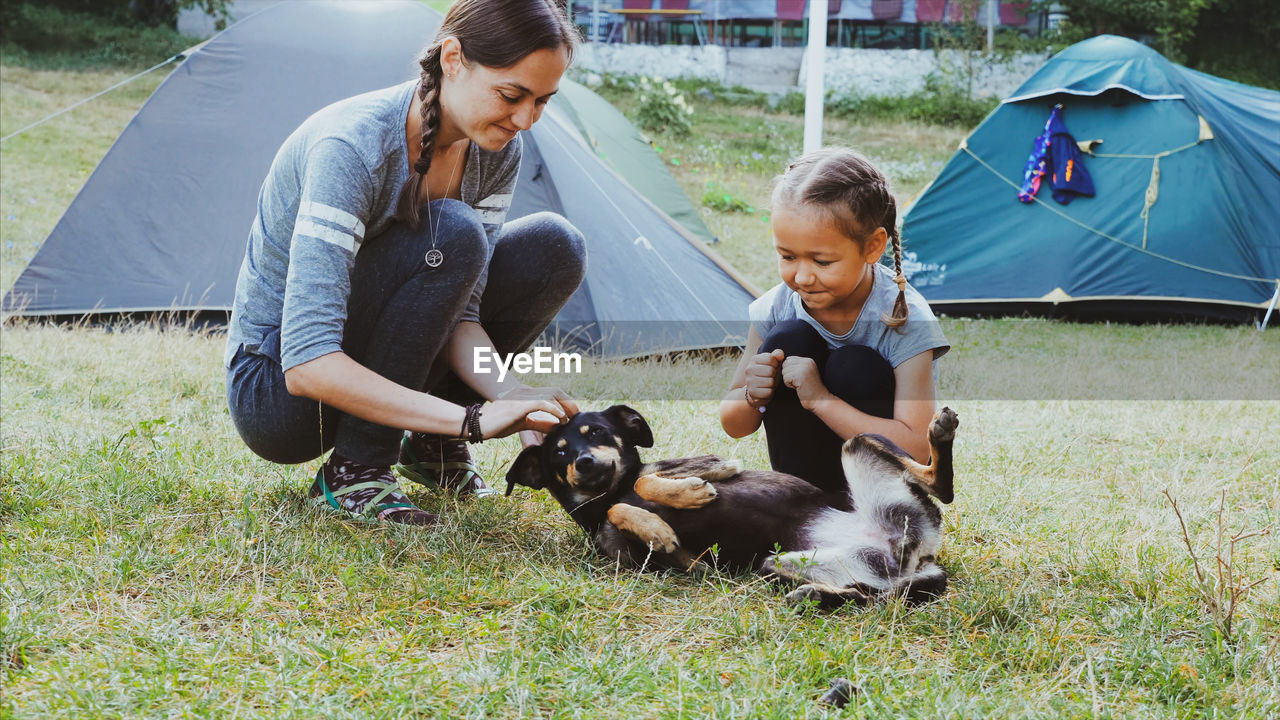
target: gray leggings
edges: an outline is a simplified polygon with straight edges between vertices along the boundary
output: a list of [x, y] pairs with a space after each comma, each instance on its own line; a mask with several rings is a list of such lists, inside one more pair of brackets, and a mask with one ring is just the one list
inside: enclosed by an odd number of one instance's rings
[[[356, 258], [342, 346], [345, 353], [364, 366], [401, 385], [426, 391], [462, 405], [480, 401], [476, 393], [452, 376], [441, 353], [473, 291], [488, 253], [488, 241], [475, 211], [459, 201], [447, 200], [433, 202], [431, 216], [439, 218], [437, 247], [446, 257], [441, 267], [431, 268], [423, 260], [431, 245], [429, 229], [414, 230], [400, 223], [365, 244]], [[239, 348], [227, 372], [227, 398], [232, 419], [242, 439], [257, 455], [277, 463], [299, 463], [318, 457], [332, 447], [344, 457], [372, 466], [385, 467], [395, 463], [403, 429], [384, 426], [351, 416], [307, 398], [288, 394], [280, 361], [278, 328], [255, 353]], [[585, 244], [582, 235], [559, 214], [540, 213], [506, 223], [495, 240], [479, 318], [499, 353], [524, 352], [546, 327], [577, 288], [585, 273]]]

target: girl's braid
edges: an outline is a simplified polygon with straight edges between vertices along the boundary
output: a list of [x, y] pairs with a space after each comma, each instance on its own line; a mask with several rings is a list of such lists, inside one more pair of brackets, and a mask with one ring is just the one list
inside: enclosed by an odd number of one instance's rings
[[396, 218], [416, 229], [420, 224], [420, 209], [418, 200], [422, 185], [429, 170], [441, 113], [439, 99], [439, 91], [442, 77], [441, 55], [442, 45], [437, 43], [430, 46], [420, 59], [421, 75], [418, 91], [421, 108], [421, 129], [420, 152], [412, 167], [412, 172], [398, 196]]
[[899, 291], [891, 312], [882, 316], [881, 321], [890, 328], [898, 329], [907, 323], [909, 312], [905, 296], [907, 282], [902, 269], [902, 254], [900, 233], [897, 227], [896, 202], [883, 179], [879, 179], [874, 184], [879, 206], [883, 209], [879, 226], [884, 228], [892, 243], [895, 276], [894, 279]]

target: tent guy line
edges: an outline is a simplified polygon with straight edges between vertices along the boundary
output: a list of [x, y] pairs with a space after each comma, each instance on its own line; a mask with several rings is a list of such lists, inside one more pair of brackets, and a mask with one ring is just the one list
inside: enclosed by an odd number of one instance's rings
[[187, 50], [182, 53], [177, 54], [152, 67], [96, 93], [67, 107], [57, 111], [0, 139], [1, 143], [46, 123], [64, 114], [105, 94], [130, 83], [158, 69], [185, 58], [191, 50]]
[[[1072, 217], [1038, 197], [1033, 197], [1036, 203], [1074, 224], [1105, 239], [1146, 255], [1190, 269], [1234, 279], [1280, 284], [1280, 278], [1273, 278], [1242, 275], [1200, 266], [1170, 257], [1127, 242], [1088, 225]], [[966, 143], [961, 143], [961, 149], [990, 172], [1016, 190], [1020, 189], [1020, 185], [1010, 180], [972, 151]]]
[[[663, 255], [659, 252], [645, 239], [643, 247], [654, 255], [703, 310], [711, 317], [718, 327], [726, 333], [726, 337], [738, 338], [739, 334], [731, 332], [719, 319], [715, 317], [715, 313], [704, 303], [702, 299], [684, 280]], [[586, 169], [574, 154], [566, 152], [566, 154], [582, 172], [583, 177], [587, 178], [593, 187], [617, 210], [620, 217], [624, 219], [638, 239], [644, 239], [644, 235], [627, 214], [615, 203], [613, 199]], [[552, 136], [554, 140], [562, 149], [567, 150], [559, 136]], [[561, 122], [559, 118], [555, 118], [557, 122]]]

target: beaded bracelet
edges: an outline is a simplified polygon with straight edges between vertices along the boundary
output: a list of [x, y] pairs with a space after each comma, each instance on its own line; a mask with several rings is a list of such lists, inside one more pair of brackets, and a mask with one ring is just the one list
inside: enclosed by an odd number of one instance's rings
[[460, 436], [470, 443], [479, 443], [484, 440], [480, 425], [481, 410], [483, 403], [477, 403], [466, 407]]

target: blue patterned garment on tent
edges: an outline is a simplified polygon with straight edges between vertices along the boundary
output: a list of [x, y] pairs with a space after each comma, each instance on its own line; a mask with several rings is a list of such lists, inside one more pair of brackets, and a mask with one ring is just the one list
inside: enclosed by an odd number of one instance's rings
[[1086, 170], [1076, 141], [1067, 130], [1061, 116], [1062, 104], [1054, 106], [1042, 132], [1037, 138], [1026, 165], [1023, 183], [1018, 195], [1023, 203], [1031, 203], [1039, 190], [1044, 176], [1049, 175], [1054, 200], [1065, 205], [1078, 196], [1093, 197], [1095, 193], [1093, 182]]
[[1077, 197], [1094, 197], [1095, 189], [1091, 177], [1085, 169], [1082, 156], [1077, 142], [1067, 130], [1059, 112], [1060, 106], [1056, 106], [1050, 118], [1047, 128], [1051, 135], [1048, 166], [1053, 199], [1061, 204], [1067, 204]]
[[1036, 138], [1032, 152], [1027, 159], [1022, 186], [1018, 193], [1019, 200], [1024, 203], [1031, 203], [1039, 190], [1043, 177], [1048, 173], [1049, 153], [1053, 133], [1052, 129], [1059, 116], [1061, 105], [1055, 105], [1042, 133]]

